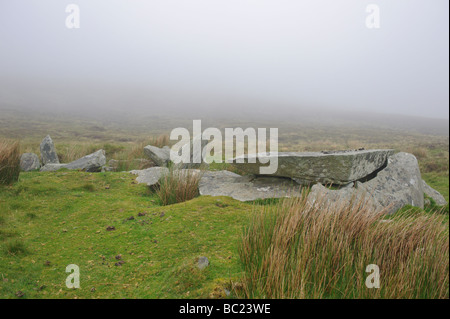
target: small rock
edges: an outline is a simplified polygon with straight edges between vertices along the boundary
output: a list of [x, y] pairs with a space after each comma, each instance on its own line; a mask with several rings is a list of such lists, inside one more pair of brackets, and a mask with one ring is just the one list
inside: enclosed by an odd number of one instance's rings
[[116, 256], [115, 257], [116, 260], [121, 260], [122, 259], [122, 255], [120, 254]]
[[209, 261], [207, 257], [201, 256], [203, 257], [199, 257], [197, 267], [201, 270], [202, 270], [209, 266]]
[[26, 172], [35, 170], [39, 169], [41, 165], [40, 164], [39, 158], [36, 154], [32, 153], [23, 153], [20, 159], [20, 164], [21, 170]]
[[130, 174], [137, 175], [136, 182], [146, 184], [147, 186], [154, 187], [158, 182], [162, 176], [169, 173], [169, 172], [168, 168], [164, 167], [153, 167], [148, 169], [140, 170], [136, 170], [130, 171]]

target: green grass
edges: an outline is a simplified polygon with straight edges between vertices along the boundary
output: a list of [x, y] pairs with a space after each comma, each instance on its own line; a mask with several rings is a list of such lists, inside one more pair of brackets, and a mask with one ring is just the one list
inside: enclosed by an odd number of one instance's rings
[[428, 184], [439, 192], [443, 195], [447, 202], [449, 202], [449, 176], [445, 174], [432, 172], [433, 173], [422, 173], [422, 177], [427, 183]]
[[[231, 286], [240, 286], [245, 269], [238, 258], [239, 240], [243, 227], [248, 225], [252, 205], [268, 207], [279, 204], [282, 200], [258, 200], [251, 203], [241, 203], [226, 197], [216, 198], [201, 196], [187, 202], [161, 207], [156, 195], [143, 185], [136, 184], [135, 176], [125, 173], [102, 173], [94, 174], [65, 171], [53, 173], [21, 173], [18, 184], [0, 187], [0, 298], [17, 298], [17, 291], [25, 292], [24, 298], [223, 298], [225, 288], [232, 291]], [[169, 133], [173, 127], [190, 127], [192, 119], [150, 116], [117, 121], [88, 119], [70, 116], [52, 117], [48, 114], [21, 114], [15, 110], [3, 111], [0, 137], [21, 139], [21, 152], [39, 152], [39, 144], [44, 136], [51, 134], [63, 162], [68, 162], [102, 148], [106, 151], [107, 160], [113, 159], [120, 160], [120, 170], [140, 169], [133, 159], [144, 158], [143, 146], [157, 142], [157, 136]], [[315, 151], [360, 148], [389, 148], [418, 154], [423, 179], [449, 201], [449, 140], [448, 135], [431, 135], [413, 131], [372, 128], [351, 125], [335, 126], [320, 125], [306, 126], [272, 119], [258, 122], [246, 119], [221, 120], [210, 118], [207, 127], [279, 127], [280, 151]], [[67, 290], [65, 267], [70, 264], [77, 264], [81, 271], [81, 289]], [[212, 264], [202, 272], [195, 267], [198, 256], [207, 256]], [[243, 174], [228, 164], [212, 163], [208, 169], [217, 170], [226, 169]], [[420, 214], [422, 210], [406, 207], [400, 214], [407, 211]], [[119, 253], [125, 263], [121, 266], [115, 266]], [[432, 205], [424, 210], [430, 214], [437, 208]], [[114, 226], [116, 230], [106, 231], [107, 226]], [[444, 222], [448, 224], [448, 207]]]
[[[242, 270], [238, 262], [237, 249], [237, 239], [251, 206], [228, 198], [200, 197], [184, 203], [163, 207], [156, 204], [156, 197], [145, 186], [136, 184], [132, 175], [125, 173], [102, 173], [94, 174], [75, 172], [41, 173], [21, 173], [19, 182], [13, 186], [0, 188], [0, 298], [15, 298], [18, 291], [25, 292], [24, 298], [192, 298], [224, 297], [224, 288], [231, 286], [231, 282], [238, 279]], [[68, 275], [64, 270], [69, 263], [80, 266], [81, 288], [73, 290], [66, 288], [65, 280]], [[208, 256], [211, 266], [203, 271], [196, 270], [196, 259], [201, 256]], [[121, 266], [115, 266], [119, 253], [125, 263]], [[106, 231], [107, 226], [115, 226], [115, 231]]]

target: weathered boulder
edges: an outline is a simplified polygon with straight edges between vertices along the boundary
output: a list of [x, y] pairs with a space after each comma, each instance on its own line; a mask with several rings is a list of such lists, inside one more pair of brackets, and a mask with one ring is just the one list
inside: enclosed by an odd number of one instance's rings
[[40, 170], [42, 172], [47, 172], [56, 171], [58, 170], [66, 167], [66, 164], [53, 164], [49, 163], [51, 164], [47, 164], [41, 167]]
[[35, 170], [39, 169], [41, 165], [40, 164], [39, 158], [36, 154], [32, 153], [23, 153], [20, 159], [20, 164], [21, 170], [26, 172]]
[[[358, 150], [356, 151], [318, 152], [291, 152], [254, 154], [246, 155], [229, 160], [233, 165], [242, 170], [252, 174], [258, 175], [260, 171], [260, 167], [265, 165], [261, 164], [257, 158], [262, 159], [263, 162], [272, 161], [278, 155], [278, 169], [272, 176], [288, 177], [294, 179], [298, 182], [304, 184], [313, 184], [315, 183], [344, 185], [354, 181], [364, 179], [385, 166], [387, 162], [387, 158], [393, 154], [394, 150]], [[249, 159], [256, 159], [256, 163], [248, 163]], [[244, 160], [244, 163], [237, 163], [238, 160]]]
[[371, 206], [375, 208], [380, 208], [376, 206], [372, 196], [367, 194], [362, 190], [357, 189], [349, 186], [338, 189], [331, 189], [324, 186], [318, 183], [312, 186], [307, 199], [308, 203], [312, 205], [315, 204], [324, 204], [327, 206], [331, 205], [334, 206], [346, 205], [352, 202], [357, 204], [364, 203]]
[[101, 172], [102, 168], [106, 163], [106, 159], [104, 150], [101, 150], [85, 156], [79, 159], [67, 164], [47, 164], [42, 167], [40, 171], [56, 171], [62, 168], [65, 168], [71, 170], [82, 170], [88, 172]]
[[54, 144], [50, 136], [48, 134], [43, 140], [40, 145], [41, 160], [43, 164], [43, 165], [50, 164], [58, 164], [60, 163], [58, 158]]
[[65, 165], [66, 168], [70, 170], [82, 170], [88, 172], [100, 172], [102, 168], [106, 163], [105, 150], [99, 150], [95, 152]]
[[422, 183], [423, 189], [425, 194], [434, 200], [436, 204], [440, 206], [444, 206], [447, 205], [447, 202], [443, 196], [437, 191], [430, 186], [423, 180], [422, 179]]
[[302, 187], [290, 179], [276, 177], [260, 176], [243, 176], [227, 171], [205, 171], [202, 176], [199, 183], [199, 191], [200, 195], [219, 196], [228, 196], [241, 201], [250, 201], [258, 199], [287, 197], [292, 196], [300, 196]]
[[162, 148], [155, 147], [157, 146], [147, 145], [149, 146], [144, 147], [144, 151], [145, 155], [149, 157], [157, 166], [163, 167], [167, 167], [169, 162], [170, 162], [170, 148], [166, 147]]
[[163, 174], [167, 174], [169, 173], [169, 169], [165, 167], [153, 167], [148, 169], [140, 170], [134, 170], [129, 172], [132, 174], [137, 175], [136, 182], [145, 184], [148, 186], [153, 186], [157, 184], [159, 180], [163, 175]]
[[125, 166], [132, 165], [139, 167], [139, 169], [145, 169], [154, 166], [154, 164], [151, 160], [147, 159], [142, 159], [122, 160], [118, 160], [112, 159], [108, 161], [108, 166], [103, 169], [106, 171], [116, 171], [120, 170], [120, 166], [123, 165]]
[[372, 197], [378, 206], [384, 208], [388, 209], [388, 213], [393, 213], [404, 206], [409, 205], [421, 208], [424, 208], [424, 192], [422, 179], [417, 159], [414, 155], [407, 153], [398, 153], [389, 157], [387, 166], [383, 170], [379, 171], [375, 177], [363, 183], [357, 182], [356, 186], [358, 190], [362, 190]]
[[[137, 175], [136, 181], [141, 184], [141, 183], [151, 187], [157, 185], [159, 181], [162, 177], [170, 172], [168, 168], [164, 167], [153, 167], [148, 169], [140, 170], [133, 170], [129, 172], [132, 174]], [[201, 170], [195, 169], [180, 169], [174, 171], [174, 173], [187, 174], [197, 175], [201, 174]]]

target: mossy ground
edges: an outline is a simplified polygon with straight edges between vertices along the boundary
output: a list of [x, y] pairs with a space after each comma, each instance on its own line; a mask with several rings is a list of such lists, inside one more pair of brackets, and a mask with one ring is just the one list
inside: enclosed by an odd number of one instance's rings
[[[19, 182], [13, 186], [0, 188], [0, 298], [15, 298], [19, 290], [24, 294], [22, 298], [210, 298], [225, 297], [224, 288], [230, 289], [232, 282], [239, 279], [242, 270], [237, 255], [238, 237], [253, 206], [226, 198], [198, 197], [188, 202], [162, 207], [157, 204], [156, 197], [143, 185], [136, 184], [134, 176], [127, 173], [89, 173], [64, 171], [55, 173], [21, 173]], [[67, 289], [65, 282], [68, 275], [65, 270], [69, 264], [77, 264], [80, 269], [81, 289]], [[210, 266], [201, 272], [196, 267], [196, 259], [204, 255], [210, 259]], [[123, 264], [116, 267], [118, 254], [122, 256]], [[115, 230], [107, 231], [107, 226], [114, 226]]]

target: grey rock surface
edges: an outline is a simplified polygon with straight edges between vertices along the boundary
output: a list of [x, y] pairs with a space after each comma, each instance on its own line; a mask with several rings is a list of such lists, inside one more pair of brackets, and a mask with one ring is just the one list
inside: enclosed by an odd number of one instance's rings
[[72, 170], [82, 170], [88, 172], [100, 172], [102, 168], [106, 163], [105, 150], [99, 150], [93, 153], [92, 153], [65, 165], [65, 168]]
[[203, 256], [198, 258], [197, 267], [201, 270], [202, 270], [209, 266], [209, 261], [207, 257], [206, 257]]
[[[137, 175], [136, 181], [141, 184], [145, 184], [148, 186], [152, 186], [157, 185], [159, 181], [165, 174], [169, 174], [169, 169], [165, 167], [152, 167], [147, 169], [141, 170], [133, 170], [129, 172], [132, 174]], [[174, 171], [175, 173], [182, 174], [192, 174], [194, 175], [201, 174], [201, 170], [195, 169], [182, 169]]]
[[108, 166], [104, 168], [106, 172], [107, 171], [117, 171], [120, 169], [120, 165], [129, 165], [131, 164], [140, 167], [140, 169], [145, 169], [154, 166], [154, 162], [148, 159], [143, 159], [123, 160], [118, 160], [112, 159], [108, 161]]
[[[394, 150], [359, 150], [355, 151], [323, 152], [291, 152], [252, 154], [234, 158], [228, 162], [242, 170], [252, 174], [258, 175], [260, 171], [260, 167], [264, 166], [256, 159], [256, 163], [247, 163], [248, 159], [254, 159], [258, 157], [265, 161], [269, 161], [278, 155], [278, 168], [275, 174], [270, 176], [276, 176], [293, 178], [298, 182], [304, 184], [314, 184], [318, 182], [324, 184], [335, 184], [340, 185], [345, 184], [365, 178], [386, 165], [388, 157], [394, 154]], [[238, 160], [244, 160], [246, 163], [237, 163]]]
[[163, 174], [167, 174], [169, 173], [169, 169], [165, 167], [153, 167], [148, 169], [140, 170], [134, 170], [129, 172], [132, 174], [137, 175], [136, 181], [139, 183], [145, 184], [148, 186], [153, 186], [157, 184], [159, 180], [163, 175]]
[[170, 161], [170, 151], [169, 147], [159, 148], [155, 146], [149, 145], [145, 147], [144, 146], [144, 151], [145, 155], [149, 157], [155, 164], [156, 165], [162, 167], [167, 167], [167, 166]]
[[41, 160], [43, 165], [50, 164], [58, 164], [60, 163], [58, 158], [54, 144], [50, 136], [48, 134], [43, 140], [40, 145]]
[[377, 176], [366, 182], [362, 183], [358, 182], [357, 185], [358, 190], [362, 190], [372, 197], [378, 206], [384, 208], [388, 209], [388, 213], [393, 213], [404, 206], [409, 205], [421, 208], [424, 208], [424, 192], [422, 179], [417, 159], [414, 155], [407, 153], [397, 153], [388, 159], [387, 167], [378, 172]]
[[40, 169], [41, 165], [40, 164], [39, 158], [36, 154], [32, 153], [23, 153], [20, 159], [20, 164], [21, 170], [26, 172], [35, 170]]
[[67, 164], [46, 164], [39, 170], [43, 172], [56, 171], [63, 168], [71, 170], [82, 170], [88, 172], [101, 172], [102, 168], [106, 163], [106, 159], [104, 150], [100, 150]]
[[258, 199], [287, 197], [292, 196], [300, 196], [301, 190], [301, 186], [289, 179], [276, 177], [258, 176], [243, 176], [227, 171], [205, 171], [200, 179], [199, 188], [200, 195], [219, 196], [228, 196], [241, 201], [250, 201]]
[[346, 205], [351, 202], [355, 203], [359, 203], [363, 202], [375, 208], [377, 208], [373, 199], [373, 197], [367, 194], [362, 190], [357, 189], [349, 186], [338, 189], [330, 189], [326, 187], [321, 184], [315, 184], [311, 189], [307, 199], [308, 203], [312, 205], [315, 204], [321, 204], [337, 206], [342, 205]]
[[40, 169], [41, 172], [47, 172], [56, 171], [60, 169], [65, 167], [67, 165], [65, 164], [47, 164], [43, 166]]
[[443, 196], [437, 191], [430, 186], [423, 180], [422, 181], [423, 189], [425, 194], [434, 200], [436, 204], [440, 206], [444, 206], [447, 205], [447, 202]]

